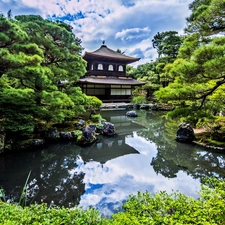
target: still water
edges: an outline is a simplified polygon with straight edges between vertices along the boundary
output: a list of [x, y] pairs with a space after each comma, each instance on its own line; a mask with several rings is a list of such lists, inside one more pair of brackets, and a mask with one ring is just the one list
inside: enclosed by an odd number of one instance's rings
[[53, 144], [44, 149], [38, 151], [19, 153], [10, 155], [0, 156], [0, 186], [4, 188], [7, 198], [13, 201], [18, 201], [20, 193], [28, 175], [29, 171], [31, 171], [28, 190], [29, 198], [38, 203], [44, 202], [61, 206], [71, 207], [78, 205], [85, 208], [91, 206], [99, 209], [102, 215], [110, 216], [113, 213], [121, 209], [121, 205], [127, 198], [131, 194], [135, 194], [139, 191], [143, 192], [148, 191], [154, 193], [160, 190], [165, 190], [169, 193], [176, 190], [195, 198], [199, 197], [197, 193], [200, 188], [201, 178], [206, 176], [225, 177], [225, 154], [218, 152], [206, 150], [195, 145], [175, 142], [175, 136], [178, 123], [166, 120], [161, 112], [145, 111], [137, 111], [138, 117], [134, 118], [126, 117], [126, 111], [101, 111], [102, 117], [115, 125], [116, 131], [116, 136], [111, 138], [100, 136], [98, 141], [90, 146], [83, 148], [72, 143]]

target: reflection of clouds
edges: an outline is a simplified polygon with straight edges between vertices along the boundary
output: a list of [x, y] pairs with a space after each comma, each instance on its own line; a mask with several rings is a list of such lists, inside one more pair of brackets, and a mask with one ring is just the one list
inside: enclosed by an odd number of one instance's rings
[[152, 156], [152, 157], [156, 155], [157, 151], [156, 149], [156, 145], [154, 144], [142, 137], [137, 135], [137, 132], [133, 132], [133, 135], [131, 136], [127, 136], [125, 142], [126, 140], [126, 145], [127, 143], [130, 147], [131, 146], [141, 153], [141, 154], [146, 155]]
[[132, 154], [110, 160], [103, 165], [98, 162], [93, 161], [86, 163], [81, 163], [75, 170], [69, 172], [78, 174], [82, 172], [85, 174], [83, 181], [85, 184], [85, 192], [81, 197], [80, 206], [86, 207], [93, 206], [101, 210], [101, 213], [105, 215], [109, 215], [117, 209], [130, 194], [135, 194], [139, 191], [143, 192], [147, 191], [154, 193], [160, 190], [164, 190], [170, 193], [174, 190], [180, 190], [180, 192], [196, 198], [196, 192], [199, 188], [199, 181], [193, 179], [184, 172], [179, 172], [176, 178], [170, 179], [166, 178], [160, 174], [157, 175], [150, 163], [153, 157], [156, 155], [157, 151], [154, 144], [141, 137], [138, 137], [136, 133], [134, 133], [135, 141], [133, 137], [126, 137], [126, 143], [140, 152], [140, 154]]

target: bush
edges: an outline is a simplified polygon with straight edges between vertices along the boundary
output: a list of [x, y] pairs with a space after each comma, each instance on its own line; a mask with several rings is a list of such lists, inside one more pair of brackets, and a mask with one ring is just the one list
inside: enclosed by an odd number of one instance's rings
[[46, 204], [37, 205], [37, 204], [27, 207], [23, 208], [19, 206], [14, 204], [4, 203], [0, 202], [0, 219], [1, 217], [0, 224], [3, 225], [26, 225], [30, 224], [35, 225], [61, 225], [59, 224], [68, 225], [81, 225], [88, 224], [97, 225], [106, 224], [106, 219], [100, 216], [98, 211], [94, 209], [82, 210], [84, 209], [78, 207], [70, 209], [66, 208], [55, 208], [57, 207], [48, 208]]
[[201, 121], [212, 118], [212, 116], [209, 111], [205, 110], [196, 110], [195, 108], [189, 107], [179, 107], [181, 108], [176, 108], [173, 110], [168, 112], [167, 115], [168, 118], [173, 118], [171, 119], [177, 118], [181, 118], [179, 119], [183, 122], [187, 121], [193, 126], [195, 126], [201, 122]]
[[157, 193], [154, 196], [148, 192], [130, 196], [123, 206], [124, 212], [121, 212], [112, 216], [113, 220], [113, 224], [121, 224], [125, 225], [136, 224], [152, 224], [156, 225], [165, 224], [191, 224], [214, 225], [220, 225], [224, 224], [225, 218], [224, 202], [225, 198], [225, 181], [218, 181], [215, 179], [211, 179], [207, 181], [207, 185], [202, 185], [199, 199], [194, 199], [178, 192], [173, 192], [172, 194], [168, 194], [163, 191]]
[[98, 122], [102, 120], [102, 116], [99, 114], [92, 114], [90, 119], [94, 122]]
[[142, 96], [136, 96], [132, 98], [132, 103], [137, 104], [147, 103], [146, 102], [146, 97], [141, 95]]
[[123, 205], [124, 211], [113, 215], [112, 218], [107, 218], [101, 217], [98, 211], [92, 208], [85, 210], [81, 208], [77, 207], [69, 209], [64, 207], [60, 208], [54, 207], [50, 208], [45, 204], [38, 205], [36, 204], [23, 208], [15, 204], [12, 204], [0, 202], [0, 225], [16, 225], [21, 224], [25, 225], [29, 224], [38, 225], [57, 225], [61, 224], [66, 225], [79, 225], [84, 224], [101, 225], [139, 225], [143, 224], [166, 225], [168, 224], [179, 225], [197, 224], [202, 225], [223, 225], [225, 220], [225, 211], [224, 207], [225, 195], [225, 181], [214, 178], [204, 181], [206, 185], [202, 185], [199, 198], [197, 199], [192, 198], [178, 192], [173, 192], [172, 194], [168, 194], [164, 191], [158, 192], [154, 195], [147, 192], [135, 195], [131, 195]]

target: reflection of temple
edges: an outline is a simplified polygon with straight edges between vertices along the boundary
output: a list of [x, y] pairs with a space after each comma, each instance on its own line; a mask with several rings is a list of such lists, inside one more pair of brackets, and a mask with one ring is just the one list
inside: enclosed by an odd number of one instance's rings
[[[124, 110], [124, 114], [120, 114], [122, 113], [119, 111], [113, 111], [112, 115], [109, 117], [111, 118], [107, 118], [107, 120], [115, 125], [116, 129], [116, 133], [119, 134], [130, 134], [134, 131], [136, 131], [145, 128], [145, 127], [134, 122], [134, 119], [131, 118], [126, 116], [126, 112]], [[105, 118], [105, 115], [102, 113], [101, 113], [103, 118]]]
[[[132, 147], [127, 144], [126, 143], [126, 137], [132, 135], [133, 131], [136, 131], [144, 128], [144, 127], [132, 121], [132, 119], [126, 116], [124, 110], [124, 114], [120, 114], [122, 112], [114, 111], [107, 120], [115, 125], [116, 135], [113, 137], [100, 136], [98, 141], [93, 145], [82, 150], [81, 155], [82, 159], [86, 162], [94, 160], [103, 164], [107, 161], [124, 155], [133, 154], [139, 154], [139, 152]], [[105, 118], [105, 115], [103, 115], [103, 118]]]
[[83, 150], [82, 149], [81, 155], [82, 159], [86, 162], [94, 160], [103, 164], [107, 161], [124, 155], [131, 154], [139, 154], [139, 152], [132, 147], [126, 144], [125, 141], [126, 135], [117, 135], [114, 137], [109, 137], [101, 136], [97, 142], [92, 146]]

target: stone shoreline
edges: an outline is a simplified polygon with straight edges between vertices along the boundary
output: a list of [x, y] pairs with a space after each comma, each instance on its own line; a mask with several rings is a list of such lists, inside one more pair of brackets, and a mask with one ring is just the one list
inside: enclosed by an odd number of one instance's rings
[[[193, 141], [193, 143], [201, 147], [208, 149], [221, 151], [225, 151], [225, 147], [222, 147], [210, 145], [205, 143], [201, 143], [197, 141]], [[195, 134], [202, 134], [207, 132], [208, 131], [203, 128], [195, 128], [197, 129], [193, 129]]]
[[197, 141], [193, 141], [191, 142], [201, 147], [214, 150], [224, 151], [225, 149], [225, 147], [221, 147], [209, 145], [204, 143], [201, 143]]

